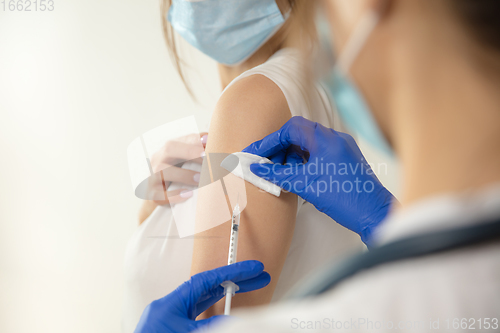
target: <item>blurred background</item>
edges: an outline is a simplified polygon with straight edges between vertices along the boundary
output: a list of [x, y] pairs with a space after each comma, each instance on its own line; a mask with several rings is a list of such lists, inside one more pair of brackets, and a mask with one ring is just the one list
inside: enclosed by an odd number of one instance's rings
[[[194, 115], [201, 131], [207, 129], [211, 111], [221, 91], [215, 64], [208, 58], [185, 45], [187, 61], [191, 66], [188, 76], [199, 103], [191, 100], [170, 61], [163, 38], [158, 0], [53, 0], [53, 11], [9, 9], [10, 0], [0, 4], [0, 328], [0, 332], [38, 332], [107, 333], [120, 331], [121, 306], [123, 289], [123, 256], [127, 242], [137, 226], [137, 214], [141, 202], [133, 194], [128, 171], [126, 149], [129, 143], [144, 132], [172, 120]], [[377, 154], [362, 144], [367, 159], [376, 165], [382, 163], [380, 178], [397, 195], [398, 168], [392, 159]]]

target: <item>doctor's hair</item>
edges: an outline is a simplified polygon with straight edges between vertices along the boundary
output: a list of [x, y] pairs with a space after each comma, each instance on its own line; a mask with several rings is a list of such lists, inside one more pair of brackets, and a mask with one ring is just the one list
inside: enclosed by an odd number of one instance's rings
[[468, 47], [466, 51], [474, 53], [471, 55], [477, 60], [476, 63], [491, 77], [498, 79], [500, 72], [500, 0], [447, 0], [448, 5], [459, 23], [461, 25], [466, 36], [471, 42], [473, 47]]
[[479, 41], [482, 45], [500, 52], [500, 0], [448, 0], [448, 1], [458, 15], [462, 22], [475, 39]]
[[[299, 44], [305, 55], [309, 55], [308, 51], [317, 40], [317, 34], [314, 21], [317, 6], [316, 5], [317, 1], [305, 0], [275, 0], [278, 6], [283, 13], [291, 9], [290, 17], [279, 31], [258, 50], [263, 50], [267, 52], [271, 55], [283, 47], [283, 43], [286, 37], [291, 33], [297, 33], [302, 39], [307, 41], [306, 45]], [[161, 19], [164, 37], [168, 48], [170, 57], [186, 89], [191, 97], [195, 100], [197, 100], [187, 80], [185, 68], [190, 66], [180, 57], [180, 49], [178, 40], [179, 36], [175, 32], [173, 28], [167, 19], [168, 12], [172, 4], [172, 0], [161, 0], [160, 6], [161, 8]], [[308, 69], [304, 67], [305, 74]]]

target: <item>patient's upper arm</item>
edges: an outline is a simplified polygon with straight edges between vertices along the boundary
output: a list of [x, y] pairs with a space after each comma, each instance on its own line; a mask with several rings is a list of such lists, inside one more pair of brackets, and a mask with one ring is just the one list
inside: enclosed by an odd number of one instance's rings
[[[291, 116], [286, 99], [278, 86], [269, 79], [261, 75], [253, 75], [237, 82], [226, 90], [219, 101], [212, 117], [206, 149], [207, 153], [231, 153], [240, 151], [253, 142], [279, 129]], [[294, 194], [282, 192], [279, 198], [263, 192], [251, 184], [246, 182], [247, 205], [241, 215], [238, 249], [238, 261], [249, 260], [259, 260], [263, 262], [272, 279], [270, 285], [261, 290], [234, 296], [233, 307], [265, 304], [270, 302], [289, 249], [293, 234], [297, 207], [297, 198]], [[222, 266], [227, 264], [230, 228], [230, 220], [216, 227], [196, 235], [191, 272], [192, 274]], [[219, 302], [205, 313], [202, 317], [223, 313], [223, 303]], [[198, 213], [204, 202], [210, 201], [202, 196], [210, 194], [205, 193], [198, 196]], [[204, 217], [198, 216], [198, 220]], [[205, 206], [203, 211], [207, 211]]]

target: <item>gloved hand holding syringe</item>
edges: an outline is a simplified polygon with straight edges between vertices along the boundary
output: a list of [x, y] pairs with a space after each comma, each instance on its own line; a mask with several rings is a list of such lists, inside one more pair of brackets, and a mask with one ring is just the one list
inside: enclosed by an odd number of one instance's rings
[[[238, 237], [240, 217], [240, 207], [237, 203], [233, 211], [232, 218], [230, 240], [228, 255], [228, 265], [234, 264], [237, 260], [237, 253]], [[225, 281], [220, 285], [224, 287], [225, 301], [225, 306], [224, 315], [230, 315], [231, 305], [232, 298], [239, 288], [234, 282], [230, 281]]]

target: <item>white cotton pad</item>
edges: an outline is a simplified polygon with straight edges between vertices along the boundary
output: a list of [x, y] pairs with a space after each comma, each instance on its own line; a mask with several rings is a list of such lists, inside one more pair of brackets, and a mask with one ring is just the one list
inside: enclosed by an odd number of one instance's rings
[[238, 152], [230, 155], [222, 161], [221, 166], [222, 167], [236, 176], [254, 185], [260, 189], [269, 193], [279, 198], [282, 189], [278, 186], [254, 174], [250, 169], [250, 164], [275, 164], [270, 160], [260, 156], [242, 152]]

